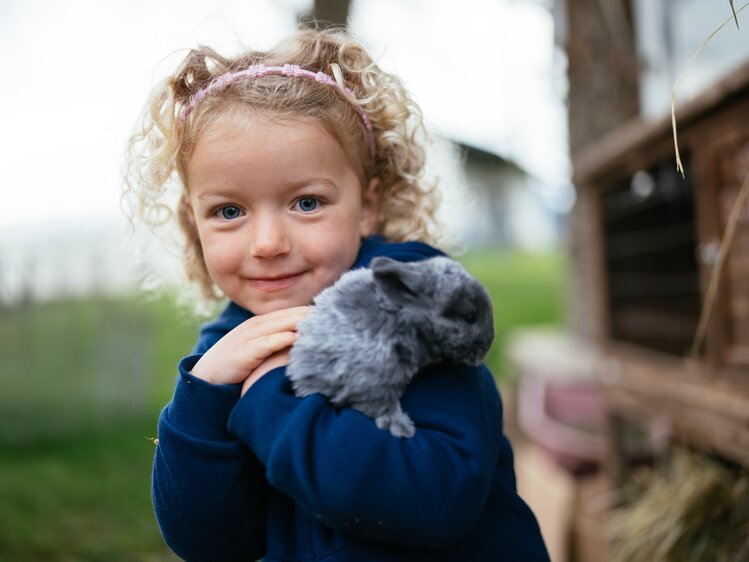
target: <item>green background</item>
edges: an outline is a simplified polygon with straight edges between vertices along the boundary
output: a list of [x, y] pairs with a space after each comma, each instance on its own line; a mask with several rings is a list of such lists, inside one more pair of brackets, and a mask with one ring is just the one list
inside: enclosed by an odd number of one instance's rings
[[[187, 354], [194, 343], [200, 321], [175, 304], [169, 295], [148, 299], [137, 296], [80, 299], [46, 303], [26, 303], [0, 309], [0, 559], [10, 561], [143, 561], [174, 560], [160, 537], [150, 504], [150, 472], [158, 412], [169, 399], [176, 375], [175, 366], [180, 357]], [[564, 314], [566, 261], [562, 253], [544, 254], [495, 253], [469, 253], [460, 260], [488, 287], [494, 303], [496, 339], [487, 362], [498, 379], [504, 377], [503, 341], [518, 326], [563, 323]]]

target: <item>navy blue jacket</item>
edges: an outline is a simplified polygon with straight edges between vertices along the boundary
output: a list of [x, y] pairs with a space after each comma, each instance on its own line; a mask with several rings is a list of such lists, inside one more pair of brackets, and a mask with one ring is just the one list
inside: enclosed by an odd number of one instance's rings
[[[228, 562], [238, 560], [357, 562], [384, 561], [549, 561], [534, 515], [517, 494], [511, 446], [502, 432], [502, 404], [494, 382], [487, 368], [442, 364], [427, 368], [415, 378], [403, 395], [402, 406], [417, 426], [413, 438], [396, 438], [356, 410], [334, 408], [320, 395], [296, 398], [282, 366], [265, 375], [240, 399], [241, 385], [212, 385], [188, 374], [203, 352], [251, 314], [232, 302], [216, 320], [204, 326], [193, 354], [181, 360], [174, 398], [161, 413], [152, 484], [153, 502], [163, 537], [175, 553], [189, 561]], [[439, 255], [439, 251], [418, 242], [392, 244], [379, 237], [365, 239], [354, 267], [366, 267], [374, 256], [385, 255], [406, 262]]]

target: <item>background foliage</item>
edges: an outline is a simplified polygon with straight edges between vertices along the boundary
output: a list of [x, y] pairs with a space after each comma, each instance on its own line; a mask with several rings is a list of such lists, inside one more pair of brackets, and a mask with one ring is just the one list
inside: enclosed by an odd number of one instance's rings
[[[164, 546], [152, 513], [150, 498], [150, 469], [158, 412], [169, 399], [176, 375], [175, 366], [179, 358], [188, 353], [196, 338], [199, 321], [188, 316], [167, 294], [155, 300], [130, 297], [74, 300], [0, 308], [0, 557], [9, 561], [154, 561], [175, 559]], [[561, 254], [472, 253], [461, 260], [491, 291], [495, 309], [497, 338], [488, 361], [497, 378], [504, 376], [502, 346], [505, 336], [517, 325], [560, 323], [563, 317], [565, 257]]]

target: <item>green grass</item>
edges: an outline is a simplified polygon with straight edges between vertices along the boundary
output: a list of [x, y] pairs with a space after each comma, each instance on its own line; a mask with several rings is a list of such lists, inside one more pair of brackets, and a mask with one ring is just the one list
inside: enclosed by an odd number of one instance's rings
[[33, 439], [72, 435], [115, 426], [120, 423], [143, 419], [167, 399], [175, 378], [177, 359], [190, 348], [196, 337], [196, 321], [187, 322], [169, 298], [145, 302], [134, 297], [115, 299], [96, 298], [55, 302], [0, 309], [0, 441], [26, 443]]
[[[178, 359], [189, 351], [197, 336], [197, 320], [188, 320], [169, 297], [147, 302], [129, 297], [114, 299], [86, 299], [0, 309], [0, 561], [101, 561], [114, 562], [175, 560], [164, 547], [152, 511], [149, 486], [153, 444], [145, 438], [155, 436], [156, 415], [172, 394]], [[556, 254], [540, 255], [484, 253], [467, 255], [461, 260], [490, 290], [494, 304], [497, 337], [488, 360], [498, 378], [503, 374], [502, 346], [506, 335], [516, 326], [560, 323], [564, 313], [564, 256]]]
[[175, 559], [164, 545], [157, 527], [150, 502], [149, 480], [154, 444], [144, 437], [153, 433], [152, 424], [142, 424], [97, 434], [50, 442], [38, 441], [32, 446], [0, 445], [0, 559], [8, 561], [41, 562], [84, 561], [121, 562], [130, 561], [155, 562]]
[[564, 321], [566, 296], [566, 256], [561, 253], [530, 254], [503, 252], [468, 253], [460, 259], [467, 269], [486, 286], [492, 298], [495, 322], [495, 341], [486, 361], [497, 379], [502, 379], [506, 372], [504, 348], [507, 337], [515, 328], [538, 325], [558, 325]]
[[184, 314], [166, 297], [148, 303], [133, 297], [114, 299], [84, 299], [0, 309], [0, 535], [0, 561], [99, 561], [116, 562], [173, 560], [160, 536], [150, 503], [150, 468], [153, 456], [153, 443], [145, 438], [155, 436], [156, 416], [173, 391], [178, 357], [187, 353], [197, 336], [197, 321], [184, 321]]

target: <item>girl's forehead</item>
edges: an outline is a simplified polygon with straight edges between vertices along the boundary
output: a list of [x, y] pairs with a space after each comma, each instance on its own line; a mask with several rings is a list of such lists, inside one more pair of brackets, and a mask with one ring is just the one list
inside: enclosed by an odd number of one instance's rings
[[302, 151], [307, 152], [315, 152], [325, 155], [343, 152], [343, 148], [334, 136], [330, 134], [319, 120], [307, 118], [284, 118], [272, 117], [261, 114], [248, 114], [240, 117], [232, 116], [222, 116], [206, 124], [196, 137], [193, 154], [214, 150], [231, 148], [237, 152], [245, 152], [250, 156], [261, 158], [267, 154], [282, 154]]
[[303, 129], [316, 128], [325, 133], [324, 126], [320, 120], [315, 118], [295, 115], [279, 115], [234, 104], [213, 112], [206, 117], [203, 123], [199, 124], [195, 135], [196, 143], [204, 139], [209, 140], [229, 134], [249, 134], [260, 129], [274, 129], [278, 132], [287, 129]]
[[267, 185], [275, 184], [280, 181], [291, 181], [300, 180], [304, 177], [326, 177], [333, 180], [337, 177], [350, 176], [358, 177], [356, 168], [350, 164], [349, 158], [341, 144], [315, 119], [278, 119], [261, 116], [254, 116], [241, 119], [221, 118], [206, 126], [198, 138], [187, 164], [187, 179], [190, 189], [198, 189], [223, 183], [239, 184], [249, 178]]
[[352, 168], [364, 183], [362, 167], [356, 150], [344, 145], [336, 134], [335, 128], [323, 119], [299, 115], [280, 115], [244, 107], [229, 106], [225, 110], [217, 112], [200, 125], [194, 135], [192, 149], [186, 163], [189, 170], [196, 156], [201, 157], [207, 152], [221, 158], [221, 153], [230, 150], [255, 158], [290, 158], [310, 156], [330, 165], [346, 165]]

